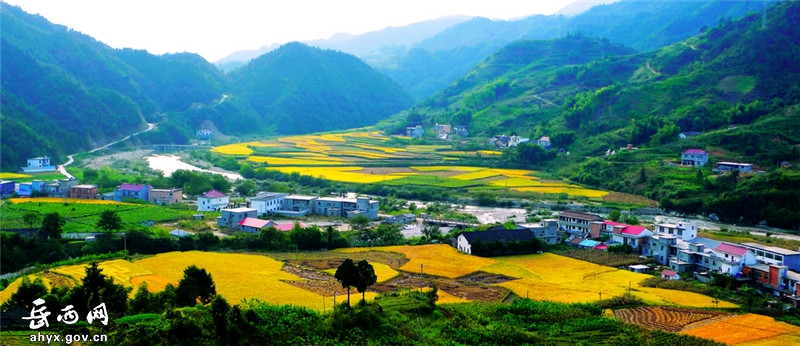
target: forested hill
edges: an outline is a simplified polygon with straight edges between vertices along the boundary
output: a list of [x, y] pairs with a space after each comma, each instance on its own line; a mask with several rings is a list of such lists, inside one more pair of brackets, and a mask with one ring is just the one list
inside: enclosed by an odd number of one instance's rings
[[2, 170], [12, 170], [25, 164], [25, 158], [46, 155], [55, 158], [55, 162], [63, 162], [65, 155], [95, 147], [120, 138], [146, 127], [146, 121], [159, 121], [161, 112], [184, 111], [193, 103], [210, 102], [221, 95], [226, 82], [223, 74], [197, 55], [187, 54], [155, 56], [142, 51], [112, 49], [88, 36], [59, 25], [52, 24], [40, 16], [27, 14], [17, 7], [2, 4], [2, 34], [1, 38], [2, 64]]
[[247, 100], [256, 112], [263, 115], [265, 121], [270, 124], [280, 133], [304, 133], [341, 128], [349, 128], [370, 125], [412, 105], [414, 101], [397, 83], [376, 71], [354, 56], [335, 51], [312, 48], [300, 43], [291, 43], [251, 61], [248, 65], [232, 71], [229, 75], [238, 95]]
[[[642, 194], [659, 201], [666, 198], [667, 204], [689, 213], [715, 213], [728, 220], [757, 223], [765, 219], [769, 224], [795, 228], [800, 222], [800, 207], [800, 192], [788, 187], [800, 182], [800, 175], [775, 170], [783, 162], [800, 164], [800, 63], [800, 2], [788, 1], [771, 5], [764, 14], [756, 13], [739, 20], [727, 20], [701, 34], [650, 53], [593, 56], [594, 61], [572, 65], [548, 59], [558, 55], [557, 44], [599, 41], [579, 36], [549, 42], [521, 41], [503, 49], [446, 89], [410, 110], [383, 123], [385, 129], [396, 130], [412, 123], [469, 125], [471, 134], [478, 137], [514, 133], [535, 139], [549, 135], [555, 151], [545, 153], [538, 145], [505, 151], [503, 158], [508, 162], [560, 172], [563, 177], [586, 184], [612, 190]], [[748, 162], [767, 172], [763, 177], [743, 180], [703, 179], [717, 161]], [[695, 172], [672, 171], [662, 162], [677, 162], [681, 152], [690, 148], [698, 148], [711, 152], [711, 164], [695, 178]], [[640, 149], [606, 157], [605, 152], [616, 151], [629, 144]], [[702, 132], [700, 136], [679, 141], [678, 133], [690, 131]], [[532, 52], [524, 59], [513, 59], [512, 52]], [[555, 153], [560, 147], [569, 151], [569, 155]]]
[[2, 104], [0, 108], [2, 151], [1, 166], [4, 171], [13, 171], [25, 164], [25, 158], [48, 155], [60, 164], [69, 154], [94, 148], [145, 128], [147, 122], [158, 122], [158, 129], [137, 137], [144, 143], [185, 143], [200, 127], [210, 127], [222, 134], [235, 135], [263, 133], [303, 133], [368, 125], [412, 105], [412, 98], [395, 83], [352, 56], [332, 51], [321, 50], [297, 44], [290, 44], [244, 67], [230, 78], [198, 55], [190, 53], [153, 55], [141, 50], [114, 49], [85, 35], [3, 3], [1, 8], [2, 32], [0, 39], [2, 71]]
[[476, 18], [454, 26], [409, 48], [406, 52], [383, 59], [375, 66], [402, 85], [410, 93], [419, 99], [424, 99], [445, 87], [454, 80], [465, 74], [474, 66], [502, 47], [520, 39], [546, 40], [577, 33], [594, 37], [604, 37], [642, 52], [652, 51], [694, 35], [705, 28], [717, 25], [721, 19], [736, 19], [750, 12], [757, 12], [774, 1], [737, 1], [715, 0], [693, 1], [657, 0], [648, 1], [624, 0], [612, 4], [595, 6], [584, 12], [573, 17], [537, 15], [518, 20], [505, 21]]

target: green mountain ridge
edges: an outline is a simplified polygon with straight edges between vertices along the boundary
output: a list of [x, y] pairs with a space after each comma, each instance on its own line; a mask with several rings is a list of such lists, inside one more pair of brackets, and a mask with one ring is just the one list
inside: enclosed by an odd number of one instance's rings
[[[256, 61], [229, 77], [196, 54], [181, 53], [156, 56], [141, 50], [111, 48], [86, 35], [49, 22], [40, 16], [27, 14], [17, 7], [2, 4], [2, 34], [0, 41], [2, 52], [2, 110], [0, 114], [2, 143], [0, 163], [5, 171], [15, 171], [30, 157], [48, 155], [56, 162], [64, 162], [66, 155], [100, 146], [145, 128], [148, 121], [158, 123], [157, 129], [136, 137], [137, 143], [168, 143], [185, 144], [198, 128], [210, 126], [223, 134], [231, 135], [281, 133], [303, 133], [369, 125], [412, 104], [412, 99], [395, 83], [352, 56], [293, 44], [288, 45], [275, 54]], [[303, 68], [296, 68], [295, 63], [304, 63]]]
[[[793, 24], [800, 22], [800, 2], [782, 2], [768, 8], [765, 14], [754, 14], [735, 21], [727, 20], [701, 34], [653, 52], [634, 54], [621, 49], [588, 56], [603, 44], [602, 40], [575, 35], [551, 41], [519, 41], [501, 50], [445, 89], [406, 112], [401, 113], [382, 123], [384, 129], [397, 132], [420, 119], [427, 124], [470, 125], [470, 132], [478, 138], [512, 132], [531, 138], [549, 136], [556, 149], [565, 148], [570, 154], [545, 153], [540, 147], [527, 145], [505, 150], [503, 159], [506, 163], [560, 172], [561, 176], [577, 182], [612, 190], [640, 194], [663, 202], [672, 209], [688, 213], [715, 213], [725, 220], [757, 223], [763, 220], [772, 225], [794, 228], [800, 223], [800, 214], [790, 211], [800, 209], [800, 193], [787, 187], [800, 182], [800, 175], [776, 168], [782, 161], [795, 162], [800, 158], [800, 82], [800, 33]], [[698, 175], [707, 178], [715, 161], [737, 161], [754, 163], [757, 170], [769, 170], [764, 177], [737, 179], [694, 178], [697, 171], [671, 167], [666, 163], [679, 161], [681, 152], [689, 148], [700, 148], [711, 152], [712, 163]], [[704, 135], [678, 142], [678, 134], [683, 131], [701, 131]], [[742, 203], [733, 208], [731, 201], [743, 201], [744, 194], [761, 204]], [[619, 150], [629, 144], [638, 147], [637, 151]], [[571, 46], [576, 50], [557, 50], [558, 45]], [[606, 159], [606, 152], [621, 152]]]

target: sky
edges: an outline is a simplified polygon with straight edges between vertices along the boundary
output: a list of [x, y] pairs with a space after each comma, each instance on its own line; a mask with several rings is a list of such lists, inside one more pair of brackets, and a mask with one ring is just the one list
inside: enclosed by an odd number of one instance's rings
[[396, 27], [426, 20], [455, 15], [480, 16], [495, 19], [514, 19], [536, 14], [552, 14], [576, 0], [347, 0], [306, 0], [286, 1], [264, 0], [228, 0], [224, 1], [190, 0], [2, 0], [10, 4], [18, 6], [28, 13], [39, 14], [51, 22], [63, 25], [88, 35], [114, 48], [144, 49], [153, 54], [185, 52], [197, 53], [212, 63], [238, 50], [254, 50], [270, 44], [327, 38], [336, 33], [362, 34], [392, 26]]

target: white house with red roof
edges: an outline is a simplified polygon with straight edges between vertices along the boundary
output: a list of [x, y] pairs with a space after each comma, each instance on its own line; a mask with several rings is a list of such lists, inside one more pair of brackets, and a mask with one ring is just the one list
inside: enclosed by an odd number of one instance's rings
[[681, 278], [679, 274], [675, 271], [667, 269], [666, 269], [661, 272], [661, 277], [668, 280], [678, 280]]
[[129, 184], [125, 183], [120, 185], [114, 192], [114, 201], [123, 201], [123, 199], [131, 198], [149, 201], [149, 192], [153, 189], [151, 185], [137, 184]]
[[606, 234], [612, 237], [610, 244], [627, 244], [634, 248], [635, 252], [642, 254], [643, 248], [647, 247], [649, 238], [653, 235], [653, 232], [642, 226], [630, 225], [607, 220], [601, 222], [599, 221], [593, 222], [591, 229], [591, 237], [596, 238]]
[[238, 224], [242, 231], [247, 232], [259, 234], [261, 230], [271, 226], [273, 227], [277, 225], [269, 220], [258, 219], [258, 218], [247, 217], [238, 223]]
[[701, 167], [707, 164], [709, 158], [708, 153], [703, 150], [699, 149], [688, 149], [682, 153], [681, 160], [681, 165], [687, 165], [697, 167]]
[[709, 259], [712, 263], [711, 264], [710, 269], [715, 270], [720, 273], [726, 273], [730, 275], [735, 275], [742, 272], [744, 265], [752, 265], [757, 263], [755, 254], [746, 247], [728, 243], [720, 243], [713, 251]]
[[212, 190], [201, 194], [203, 195], [198, 196], [197, 205], [197, 211], [220, 211], [228, 207], [230, 201], [228, 195], [216, 190]]

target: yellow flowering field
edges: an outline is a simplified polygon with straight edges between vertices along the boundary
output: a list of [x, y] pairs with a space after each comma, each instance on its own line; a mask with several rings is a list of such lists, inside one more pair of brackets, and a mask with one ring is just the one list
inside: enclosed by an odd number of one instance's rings
[[356, 170], [362, 171], [362, 167], [347, 166], [349, 167], [268, 167], [272, 170], [277, 170], [283, 173], [291, 173], [296, 172], [303, 175], [307, 175], [317, 177], [323, 177], [328, 180], [345, 182], [360, 183], [373, 183], [403, 178], [405, 175], [399, 175], [387, 174], [383, 175], [354, 172]]
[[239, 143], [235, 144], [231, 144], [222, 146], [215, 147], [210, 150], [213, 152], [229, 155], [233, 155], [248, 156], [252, 154], [253, 150], [248, 147], [246, 143]]
[[472, 172], [485, 170], [486, 168], [482, 167], [460, 166], [410, 166], [411, 169], [423, 172], [449, 171], [468, 172]]
[[[441, 244], [429, 244], [431, 245], [411, 246], [395, 246], [372, 248], [376, 250], [402, 253], [411, 260], [400, 268], [402, 270], [415, 273], [419, 273], [422, 265], [423, 272], [427, 274], [441, 276], [449, 278], [456, 278], [479, 270], [483, 267], [497, 262], [493, 259], [472, 256], [458, 252], [455, 248]], [[336, 251], [348, 253], [354, 252], [369, 251], [367, 248], [348, 248], [346, 249], [337, 249]]]
[[681, 332], [681, 334], [685, 334], [713, 340], [729, 344], [741, 344], [780, 345], [790, 345], [795, 343], [784, 343], [782, 342], [798, 340], [800, 333], [800, 327], [781, 322], [776, 321], [771, 317], [753, 314], [746, 314], [744, 315], [738, 315], [709, 324], [703, 325], [696, 328]]
[[120, 204], [127, 205], [131, 203], [118, 202], [113, 200], [104, 200], [82, 199], [67, 198], [43, 197], [37, 197], [35, 198], [10, 198], [9, 200], [16, 204], [21, 203], [30, 203], [34, 202], [39, 203], [63, 203], [94, 204]]
[[[150, 275], [154, 273], [134, 263], [129, 262], [125, 260], [113, 260], [98, 263], [98, 267], [102, 269], [102, 273], [114, 279], [115, 283], [121, 284], [125, 286], [132, 286], [131, 281], [133, 277], [144, 275]], [[89, 265], [82, 264], [55, 268], [51, 271], [68, 276], [79, 282], [85, 277], [85, 268]]]
[[583, 196], [593, 198], [599, 198], [604, 196], [609, 193], [606, 191], [585, 188], [575, 187], [563, 187], [543, 186], [538, 187], [515, 187], [514, 190], [526, 192], [542, 193], [549, 194], [554, 194], [565, 193], [571, 196]]
[[389, 147], [388, 147], [364, 144], [355, 144], [355, 146], [359, 148], [366, 149], [381, 151], [388, 153], [404, 152], [405, 150], [406, 149]]
[[395, 157], [395, 156], [388, 154], [384, 153], [380, 153], [372, 151], [337, 150], [328, 152], [330, 155], [334, 155], [351, 156], [368, 159], [385, 159]]
[[260, 163], [267, 163], [270, 165], [337, 165], [342, 164], [343, 160], [336, 158], [326, 158], [312, 159], [290, 158], [266, 156], [249, 156], [247, 159], [248, 161]]
[[[22, 282], [22, 276], [11, 283], [4, 289], [0, 293], [0, 305], [4, 304], [11, 296], [13, 294], [17, 291]], [[39, 275], [31, 274], [33, 275], [27, 275], [27, 278], [32, 282], [37, 278], [41, 278], [44, 285], [50, 290], [52, 283], [46, 278]]]
[[323, 296], [291, 285], [281, 280], [298, 281], [306, 281], [299, 277], [281, 270], [283, 263], [265, 256], [241, 254], [228, 254], [191, 251], [189, 252], [175, 252], [160, 254], [134, 263], [169, 280], [177, 282], [183, 277], [183, 270], [193, 264], [201, 268], [205, 268], [212, 276], [216, 285], [217, 293], [222, 295], [231, 303], [238, 302], [244, 299], [255, 298], [275, 304], [291, 304], [300, 305], [319, 310], [323, 308]]
[[410, 152], [419, 153], [432, 153], [438, 150], [452, 148], [451, 146], [447, 145], [410, 145], [406, 146], [406, 151]]
[[464, 180], [475, 180], [488, 178], [498, 176], [502, 173], [490, 169], [485, 170], [477, 171], [465, 173], [452, 176], [450, 177], [452, 178]]
[[477, 153], [486, 156], [498, 156], [502, 155], [502, 152], [498, 151], [488, 150], [477, 150]]
[[533, 179], [521, 178], [516, 177], [512, 178], [497, 180], [490, 182], [490, 185], [498, 186], [503, 187], [524, 187], [539, 186], [543, 185], [541, 181]]
[[15, 173], [7, 172], [4, 172], [0, 173], [0, 180], [19, 179], [33, 178], [32, 177], [32, 176], [27, 174]]

